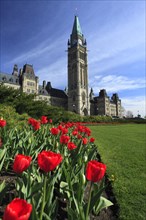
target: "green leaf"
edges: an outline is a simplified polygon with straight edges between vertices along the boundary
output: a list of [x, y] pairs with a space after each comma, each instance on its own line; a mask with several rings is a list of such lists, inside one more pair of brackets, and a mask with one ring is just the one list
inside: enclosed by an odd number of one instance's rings
[[42, 189], [43, 185], [43, 183], [38, 183], [34, 185], [31, 189], [31, 193], [32, 194], [28, 195], [27, 199], [31, 198], [35, 193], [39, 193], [37, 192]]
[[[90, 204], [89, 213], [93, 210], [93, 208], [97, 202], [100, 198], [101, 195], [105, 188], [106, 187], [102, 187], [101, 189], [97, 191], [98, 192], [94, 194], [94, 191], [92, 191], [92, 195]], [[84, 210], [88, 209], [87, 208], [87, 202], [84, 207]]]
[[5, 179], [0, 185], [0, 194], [2, 192], [5, 187]]
[[[47, 210], [47, 214], [49, 209], [49, 216], [51, 216], [51, 220], [54, 219], [56, 219], [58, 212], [58, 206], [59, 208], [58, 200], [54, 199], [54, 200], [48, 210], [48, 207]], [[46, 205], [47, 205], [47, 204], [46, 203]]]
[[97, 148], [96, 151], [94, 147], [90, 152], [88, 156], [88, 161], [92, 160], [94, 158]]
[[68, 207], [67, 211], [68, 215], [68, 219], [71, 220], [73, 220], [78, 219], [78, 215], [77, 214], [72, 208]]
[[67, 188], [68, 187], [68, 183], [63, 181], [61, 181], [60, 186], [62, 188]]
[[104, 208], [106, 208], [113, 205], [113, 203], [107, 199], [101, 196], [97, 207], [94, 208], [94, 212], [96, 215]]
[[31, 202], [33, 206], [31, 217], [32, 220], [39, 220], [39, 217], [37, 212], [36, 203], [36, 202], [32, 197], [32, 201]]
[[0, 162], [2, 160], [6, 152], [6, 148], [2, 149], [0, 149]]
[[0, 162], [0, 172], [2, 169], [3, 165], [5, 161], [6, 155], [4, 155], [4, 156]]
[[51, 220], [51, 218], [45, 213], [43, 213], [43, 216], [45, 220]]
[[70, 190], [67, 182], [61, 181], [60, 186], [60, 193], [66, 193], [69, 199], [71, 196], [71, 190]]

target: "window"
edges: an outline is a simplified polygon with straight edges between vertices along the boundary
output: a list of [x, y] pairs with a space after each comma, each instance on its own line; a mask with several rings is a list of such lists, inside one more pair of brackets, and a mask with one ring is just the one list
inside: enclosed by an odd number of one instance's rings
[[27, 85], [30, 86], [34, 86], [35, 85], [34, 82], [28, 81], [27, 80]]
[[13, 82], [13, 79], [11, 78], [8, 80], [11, 82]]
[[79, 57], [80, 55], [80, 59], [84, 60], [85, 58], [85, 54], [81, 52], [80, 53]]
[[85, 93], [83, 91], [82, 96], [82, 101], [86, 102], [85, 101]]
[[73, 101], [76, 101], [76, 95], [74, 93], [72, 99], [73, 97]]

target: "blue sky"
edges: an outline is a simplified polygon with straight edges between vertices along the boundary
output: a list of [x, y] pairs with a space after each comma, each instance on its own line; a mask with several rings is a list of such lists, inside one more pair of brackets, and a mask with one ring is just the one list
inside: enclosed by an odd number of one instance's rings
[[145, 88], [146, 84], [145, 71], [146, 68], [145, 63], [146, 54], [145, 53], [145, 39], [146, 35], [145, 28], [146, 11], [145, 6], [145, 1], [141, 0], [123, 0], [81, 1], [70, 1], [28, 0], [1, 0], [0, 3], [0, 56], [0, 71], [8, 73], [12, 73], [13, 65], [16, 63], [20, 69], [26, 63], [33, 64], [36, 75], [39, 76], [40, 84], [42, 84], [42, 80], [51, 81], [54, 88], [64, 89], [67, 85], [67, 42], [71, 33], [75, 14], [78, 15], [82, 31], [87, 41], [88, 53], [88, 64], [89, 88], [93, 88], [95, 96], [99, 94], [100, 89], [106, 89], [109, 96], [113, 93], [117, 92], [122, 101], [122, 104], [126, 111], [132, 111], [135, 116], [139, 113], [143, 116], [146, 116], [145, 101]]

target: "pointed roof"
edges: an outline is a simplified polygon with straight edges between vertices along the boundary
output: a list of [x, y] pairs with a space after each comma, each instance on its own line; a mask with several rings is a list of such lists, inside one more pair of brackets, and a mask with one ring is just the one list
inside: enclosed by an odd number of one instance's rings
[[76, 34], [75, 35], [77, 34], [82, 36], [83, 35], [82, 32], [81, 27], [79, 21], [79, 19], [76, 15], [75, 17], [72, 31], [72, 35]]

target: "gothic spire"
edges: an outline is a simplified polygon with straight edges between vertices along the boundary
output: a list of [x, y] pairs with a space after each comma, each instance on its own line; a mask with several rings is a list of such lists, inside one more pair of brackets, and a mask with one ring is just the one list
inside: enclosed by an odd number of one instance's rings
[[79, 19], [76, 15], [75, 17], [72, 31], [72, 35], [78, 35], [82, 36], [83, 35], [82, 32], [81, 27], [79, 21]]

